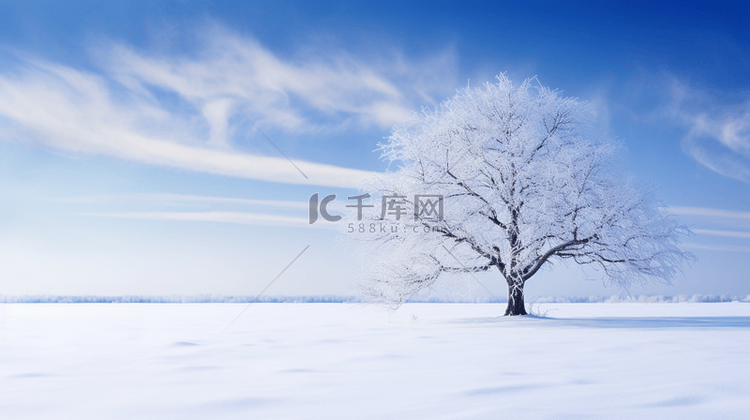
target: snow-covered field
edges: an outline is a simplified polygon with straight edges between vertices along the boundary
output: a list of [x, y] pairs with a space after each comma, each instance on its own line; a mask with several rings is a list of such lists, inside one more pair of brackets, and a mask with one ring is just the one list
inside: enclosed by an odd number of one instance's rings
[[277, 304], [254, 304], [224, 333], [225, 327], [244, 309], [245, 304], [0, 304], [0, 419], [49, 419], [72, 418], [99, 419], [334, 419], [468, 419], [601, 418], [748, 419], [750, 411], [750, 303], [656, 304], [546, 304], [538, 308], [549, 317], [496, 317], [505, 309], [503, 304], [406, 304], [395, 314], [355, 304]]

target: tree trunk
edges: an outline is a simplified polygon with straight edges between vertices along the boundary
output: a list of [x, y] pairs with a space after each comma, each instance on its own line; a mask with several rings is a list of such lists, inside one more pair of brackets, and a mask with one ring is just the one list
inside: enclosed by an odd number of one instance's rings
[[508, 282], [508, 302], [505, 314], [505, 316], [527, 315], [525, 308], [524, 301], [523, 286], [524, 286], [523, 282], [518, 283], [514, 283]]

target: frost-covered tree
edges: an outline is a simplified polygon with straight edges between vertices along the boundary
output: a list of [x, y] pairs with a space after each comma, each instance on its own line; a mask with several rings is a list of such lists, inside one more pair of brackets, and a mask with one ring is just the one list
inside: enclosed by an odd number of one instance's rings
[[[607, 283], [624, 287], [651, 279], [668, 283], [690, 254], [678, 249], [679, 236], [689, 231], [664, 212], [659, 203], [629, 183], [617, 169], [614, 158], [617, 147], [600, 139], [587, 104], [539, 85], [535, 78], [515, 86], [504, 74], [497, 77], [498, 82], [478, 88], [466, 88], [434, 109], [415, 113], [411, 122], [394, 129], [386, 144], [382, 144], [383, 157], [399, 168], [377, 175], [364, 186], [365, 191], [384, 200], [386, 214], [374, 210], [355, 223], [351, 214], [348, 230], [362, 252], [376, 258], [376, 265], [361, 284], [368, 297], [398, 306], [415, 293], [434, 284], [445, 273], [476, 272], [496, 269], [508, 285], [508, 302], [505, 315], [525, 315], [523, 286], [542, 268], [556, 260], [571, 260], [579, 264], [597, 266]], [[413, 208], [416, 195], [443, 195], [443, 217], [404, 214], [399, 208]], [[400, 216], [398, 221], [383, 225], [388, 214]]]

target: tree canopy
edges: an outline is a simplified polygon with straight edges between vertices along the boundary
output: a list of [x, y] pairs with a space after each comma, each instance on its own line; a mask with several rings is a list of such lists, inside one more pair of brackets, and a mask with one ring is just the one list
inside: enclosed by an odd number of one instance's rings
[[506, 316], [524, 314], [523, 287], [542, 267], [556, 260], [571, 260], [579, 264], [597, 266], [608, 283], [624, 287], [651, 279], [668, 283], [692, 255], [679, 249], [680, 235], [690, 232], [667, 213], [648, 191], [642, 191], [625, 178], [615, 160], [617, 148], [598, 133], [588, 104], [540, 85], [534, 78], [515, 85], [502, 73], [496, 83], [462, 90], [435, 109], [414, 113], [411, 121], [395, 128], [385, 144], [381, 144], [383, 156], [395, 169], [376, 175], [362, 188], [382, 200], [395, 197], [405, 205], [420, 207], [419, 196], [442, 197], [442, 215], [403, 215], [383, 230], [386, 212], [371, 215], [356, 223], [380, 227], [350, 234], [362, 252], [375, 257], [376, 263], [362, 283], [365, 295], [398, 306], [415, 293], [434, 284], [444, 273], [473, 272], [497, 269], [509, 288]]

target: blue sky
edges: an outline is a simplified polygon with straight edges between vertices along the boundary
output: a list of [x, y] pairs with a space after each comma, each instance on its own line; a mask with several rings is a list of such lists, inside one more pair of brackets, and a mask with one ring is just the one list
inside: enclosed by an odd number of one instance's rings
[[[750, 21], [750, 7], [737, 4], [678, 5], [521, 2], [486, 4], [479, 2], [221, 2], [217, 1], [81, 2], [0, 2], [0, 294], [255, 294], [264, 288], [307, 244], [311, 247], [266, 293], [273, 294], [348, 294], [360, 263], [338, 245], [339, 232], [325, 224], [307, 225], [307, 199], [314, 193], [353, 196], [359, 180], [387, 167], [374, 150], [395, 125], [423, 106], [433, 107], [466, 85], [478, 86], [504, 71], [515, 82], [536, 75], [542, 84], [590, 102], [601, 128], [624, 147], [623, 164], [638, 182], [654, 189], [665, 205], [696, 233], [683, 244], [699, 258], [670, 287], [655, 284], [631, 289], [633, 294], [750, 294], [750, 282], [744, 262], [750, 255]], [[539, 275], [528, 283], [528, 295], [605, 295], [619, 292], [589, 280], [576, 268], [562, 266]], [[498, 273], [480, 277], [499, 296], [506, 294]], [[475, 286], [457, 289], [459, 293], [479, 296], [486, 291]], [[305, 173], [305, 177], [265, 138], [264, 134]]]

